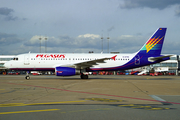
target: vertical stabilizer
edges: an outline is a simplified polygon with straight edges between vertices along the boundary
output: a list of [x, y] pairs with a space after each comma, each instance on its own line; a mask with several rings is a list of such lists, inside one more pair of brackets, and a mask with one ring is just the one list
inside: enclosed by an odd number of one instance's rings
[[168, 28], [158, 28], [155, 32], [145, 44], [140, 50], [138, 53], [143, 54], [159, 55], [161, 54], [161, 52], [165, 36], [166, 30]]

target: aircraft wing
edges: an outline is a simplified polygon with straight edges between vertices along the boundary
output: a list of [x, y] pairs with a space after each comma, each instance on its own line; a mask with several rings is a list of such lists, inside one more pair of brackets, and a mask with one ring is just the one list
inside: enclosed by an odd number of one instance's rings
[[163, 55], [165, 56], [153, 57], [149, 57], [148, 60], [149, 61], [153, 62], [161, 59], [166, 58], [173, 56], [174, 55]]
[[86, 68], [91, 67], [94, 65], [97, 65], [99, 63], [105, 63], [105, 60], [112, 59], [110, 58], [102, 58], [100, 59], [99, 59], [88, 61], [77, 63], [73, 65], [75, 65], [77, 69], [82, 69]]
[[106, 63], [105, 60], [111, 59], [115, 60], [115, 57], [118, 55], [115, 55], [115, 56], [107, 58], [96, 59], [94, 60], [87, 61], [76, 63], [69, 65], [61, 65], [64, 66], [68, 67], [66, 66], [71, 67], [75, 67], [77, 69], [83, 69], [91, 67], [94, 65], [98, 65], [98, 63]]

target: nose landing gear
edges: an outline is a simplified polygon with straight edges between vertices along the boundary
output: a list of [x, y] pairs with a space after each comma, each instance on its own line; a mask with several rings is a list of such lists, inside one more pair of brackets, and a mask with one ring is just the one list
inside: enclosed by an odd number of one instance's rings
[[29, 80], [30, 78], [29, 74], [28, 76], [25, 77], [26, 80]]
[[26, 75], [25, 79], [28, 80], [30, 79], [29, 72], [28, 70], [26, 73]]

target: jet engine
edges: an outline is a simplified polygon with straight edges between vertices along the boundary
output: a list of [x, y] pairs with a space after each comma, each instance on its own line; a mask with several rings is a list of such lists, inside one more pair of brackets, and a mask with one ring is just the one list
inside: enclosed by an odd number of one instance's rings
[[80, 71], [75, 69], [76, 68], [66, 67], [57, 67], [56, 66], [55, 71], [56, 76], [71, 76], [75, 75], [80, 74]]

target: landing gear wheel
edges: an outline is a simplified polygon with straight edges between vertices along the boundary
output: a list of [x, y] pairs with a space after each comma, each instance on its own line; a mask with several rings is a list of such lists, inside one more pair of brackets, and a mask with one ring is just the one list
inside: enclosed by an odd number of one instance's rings
[[25, 79], [28, 80], [30, 79], [30, 76], [26, 76]]
[[30, 79], [29, 72], [30, 71], [26, 71], [26, 75], [25, 79], [28, 80]]
[[81, 79], [88, 79], [88, 75], [81, 75]]

